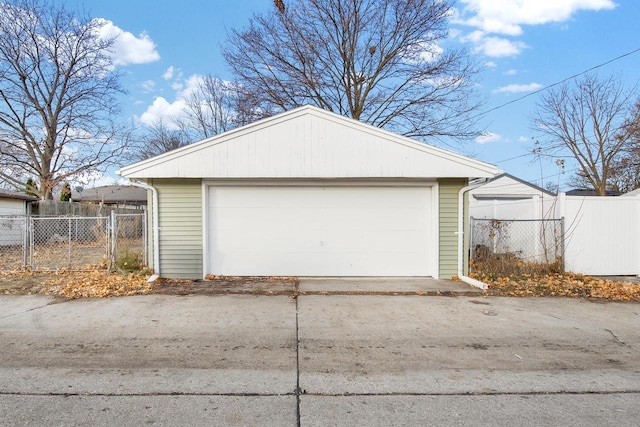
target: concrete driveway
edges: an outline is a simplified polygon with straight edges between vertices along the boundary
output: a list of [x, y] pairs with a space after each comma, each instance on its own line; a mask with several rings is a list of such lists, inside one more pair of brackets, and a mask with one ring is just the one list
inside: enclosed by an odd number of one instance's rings
[[583, 425], [613, 426], [638, 425], [640, 412], [640, 304], [600, 303], [579, 300], [419, 296], [353, 295], [254, 296], [250, 295], [190, 296], [150, 296], [58, 302], [40, 296], [0, 296], [0, 425], [321, 425]]

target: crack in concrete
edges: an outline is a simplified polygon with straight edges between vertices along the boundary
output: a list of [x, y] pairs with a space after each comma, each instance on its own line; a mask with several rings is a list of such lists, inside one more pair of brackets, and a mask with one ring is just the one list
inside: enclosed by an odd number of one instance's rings
[[470, 397], [477, 396], [523, 396], [566, 395], [609, 395], [640, 394], [640, 389], [636, 390], [598, 391], [583, 390], [579, 391], [534, 391], [492, 392], [488, 391], [476, 392], [444, 392], [440, 393], [420, 392], [352, 393], [331, 393], [309, 392], [305, 391], [300, 393], [291, 392], [287, 393], [214, 393], [180, 392], [134, 393], [100, 393], [42, 392], [0, 392], [0, 396], [37, 396], [44, 397], [48, 396], [55, 397], [156, 397], [172, 396], [235, 397], [277, 397], [296, 396], [298, 408], [300, 407], [300, 396], [329, 397], [372, 397], [415, 396], [436, 397], [441, 396], [445, 397], [450, 396]]
[[0, 319], [3, 319], [15, 316], [24, 314], [47, 307], [52, 304], [51, 302], [44, 305], [35, 307], [34, 307], [25, 311], [23, 311], [7, 315], [3, 316], [0, 317]]
[[140, 393], [109, 393], [55, 392], [0, 392], [0, 396], [37, 396], [44, 397], [48, 396], [55, 397], [137, 397], [153, 397], [176, 396], [230, 397], [280, 397], [293, 396], [296, 394], [291, 392], [285, 393], [249, 393], [245, 392], [239, 393], [208, 393], [204, 392], [200, 393], [196, 392], [162, 392]]
[[619, 339], [616, 334], [614, 334], [611, 330], [607, 329], [604, 330], [608, 332], [609, 332], [617, 343], [623, 346], [626, 346], [627, 344]]

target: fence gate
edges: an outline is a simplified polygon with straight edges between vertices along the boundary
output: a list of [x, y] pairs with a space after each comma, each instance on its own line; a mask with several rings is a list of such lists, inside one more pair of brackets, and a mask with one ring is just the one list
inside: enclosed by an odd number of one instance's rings
[[113, 262], [117, 265], [124, 262], [134, 262], [140, 265], [146, 265], [147, 255], [147, 250], [146, 239], [147, 235], [146, 228], [146, 213], [138, 214], [119, 214], [112, 211], [111, 218], [111, 222], [112, 226], [111, 231], [111, 250]]
[[109, 217], [31, 217], [30, 222], [30, 256], [29, 265], [33, 271], [53, 271], [61, 269], [74, 270], [94, 270], [108, 267], [109, 255]]

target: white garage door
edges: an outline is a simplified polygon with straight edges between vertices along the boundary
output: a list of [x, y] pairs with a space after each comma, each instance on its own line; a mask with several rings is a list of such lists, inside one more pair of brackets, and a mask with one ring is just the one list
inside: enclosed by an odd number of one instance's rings
[[208, 260], [207, 273], [221, 275], [360, 276], [433, 276], [436, 268], [433, 219], [431, 187], [356, 186], [352, 187], [334, 186], [275, 186], [271, 187], [251, 186], [220, 186], [208, 188]]

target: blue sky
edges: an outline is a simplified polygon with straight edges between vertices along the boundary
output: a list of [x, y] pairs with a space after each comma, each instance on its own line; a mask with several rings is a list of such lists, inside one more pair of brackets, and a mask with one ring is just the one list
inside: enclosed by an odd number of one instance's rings
[[[445, 45], [465, 47], [484, 68], [479, 77], [479, 92], [488, 100], [480, 113], [498, 107], [578, 73], [640, 48], [639, 29], [640, 1], [631, 0], [458, 0], [455, 13], [451, 20], [451, 37]], [[224, 42], [228, 29], [245, 27], [254, 12], [263, 12], [272, 6], [271, 0], [246, 0], [234, 2], [184, 0], [180, 2], [170, 1], [112, 0], [89, 2], [84, 4], [93, 17], [106, 19], [111, 31], [122, 31], [116, 60], [126, 75], [122, 82], [129, 93], [124, 97], [125, 113], [143, 126], [158, 118], [179, 114], [184, 96], [201, 75], [210, 74], [226, 79], [232, 78], [220, 54], [220, 44]], [[534, 140], [543, 137], [532, 129], [531, 120], [539, 95], [532, 95], [482, 115], [480, 121], [488, 134], [483, 137], [460, 146], [458, 151], [496, 165], [507, 172], [539, 185], [548, 181], [559, 182], [562, 190], [568, 189], [564, 183], [576, 165], [568, 160], [564, 176], [553, 159], [537, 160], [530, 155]], [[599, 68], [598, 73], [604, 76], [619, 74], [631, 87], [640, 77], [640, 51]]]

